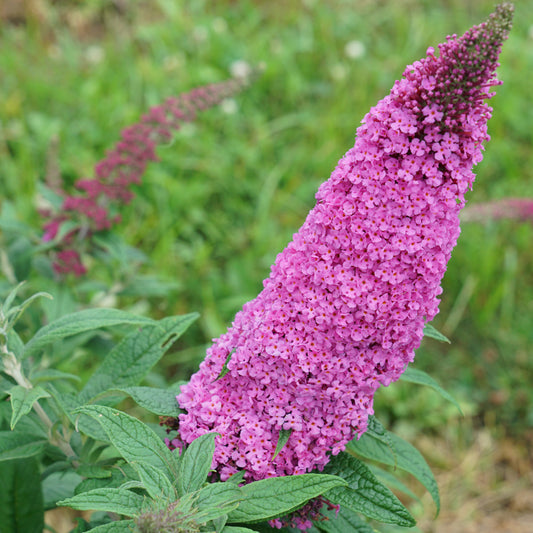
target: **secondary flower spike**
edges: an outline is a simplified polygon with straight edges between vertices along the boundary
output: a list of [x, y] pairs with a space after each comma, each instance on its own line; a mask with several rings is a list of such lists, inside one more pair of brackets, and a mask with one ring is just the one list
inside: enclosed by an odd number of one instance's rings
[[76, 182], [77, 194], [67, 195], [61, 191], [64, 198], [60, 213], [54, 213], [44, 227], [43, 241], [49, 241], [57, 237], [64, 224], [72, 226], [56, 247], [54, 270], [59, 274], [74, 273], [77, 277], [86, 273], [79, 251], [89, 241], [92, 234], [109, 229], [121, 220], [117, 212], [123, 204], [129, 203], [134, 196], [131, 190], [131, 184], [139, 184], [149, 162], [157, 160], [156, 149], [157, 145], [169, 141], [173, 133], [180, 129], [184, 123], [194, 121], [198, 113], [216, 105], [241, 90], [250, 82], [251, 78], [240, 77], [200, 87], [174, 97], [167, 98], [163, 104], [153, 107], [136, 123], [124, 129], [121, 133], [121, 139], [111, 151], [95, 167], [95, 177], [91, 179], [81, 179]]
[[[482, 159], [482, 143], [489, 139], [486, 126], [492, 110], [483, 100], [491, 97], [490, 87], [501, 83], [494, 78], [499, 52], [511, 26], [512, 5], [502, 3], [485, 23], [472, 28], [461, 37], [449, 36], [437, 53], [430, 47], [425, 58], [408, 66], [387, 96], [369, 111], [358, 129], [354, 147], [345, 154], [330, 177], [318, 190], [316, 204], [285, 250], [279, 254], [261, 293], [237, 314], [231, 328], [210, 346], [198, 372], [182, 388], [177, 400], [186, 413], [179, 416], [179, 434], [168, 445], [178, 448], [209, 431], [219, 432], [213, 467], [223, 481], [242, 468], [247, 481], [319, 470], [352, 439], [366, 431], [376, 389], [400, 378], [421, 342], [424, 325], [438, 313], [440, 283], [460, 231], [458, 215], [475, 178], [471, 168]], [[291, 434], [281, 452], [274, 458], [277, 438]]]

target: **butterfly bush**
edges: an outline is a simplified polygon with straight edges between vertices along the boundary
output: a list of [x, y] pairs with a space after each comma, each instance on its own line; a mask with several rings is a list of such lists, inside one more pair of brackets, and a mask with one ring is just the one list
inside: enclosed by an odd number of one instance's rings
[[[492, 110], [484, 101], [493, 95], [490, 88], [501, 83], [494, 78], [498, 55], [511, 24], [512, 6], [503, 3], [486, 22], [469, 30], [461, 37], [451, 36], [435, 50], [429, 47], [426, 57], [408, 66], [391, 91], [363, 119], [353, 147], [342, 157], [331, 176], [318, 190], [314, 207], [285, 250], [279, 254], [257, 298], [245, 304], [226, 333], [215, 339], [197, 373], [183, 386], [176, 400], [185, 413], [169, 423], [179, 434], [167, 441], [170, 448], [181, 447], [206, 432], [219, 432], [213, 466], [221, 481], [243, 468], [247, 481], [319, 470], [352, 439], [365, 433], [376, 389], [397, 380], [412, 360], [422, 338], [424, 326], [438, 313], [440, 283], [460, 232], [458, 215], [475, 178], [471, 168], [482, 159], [482, 143], [488, 140], [487, 123]], [[281, 451], [275, 456], [279, 435], [290, 436]], [[289, 522], [304, 529], [311, 523], [303, 519]], [[317, 507], [311, 504], [306, 509], [315, 518]]]
[[197, 88], [174, 97], [167, 98], [163, 104], [153, 107], [141, 118], [140, 122], [125, 128], [121, 133], [121, 139], [112, 150], [107, 153], [105, 158], [95, 165], [95, 177], [78, 180], [75, 185], [77, 192], [71, 196], [61, 191], [64, 197], [60, 211], [51, 215], [44, 226], [43, 241], [48, 242], [57, 237], [63, 227], [66, 229], [55, 250], [54, 270], [59, 274], [74, 273], [77, 277], [86, 273], [86, 268], [82, 262], [80, 250], [93, 234], [107, 230], [120, 221], [119, 207], [132, 201], [134, 194], [131, 190], [132, 184], [139, 184], [149, 162], [158, 160], [155, 149], [157, 145], [169, 141], [173, 133], [181, 128], [183, 123], [195, 120], [197, 113], [218, 104], [244, 87], [252, 79], [250, 75]]

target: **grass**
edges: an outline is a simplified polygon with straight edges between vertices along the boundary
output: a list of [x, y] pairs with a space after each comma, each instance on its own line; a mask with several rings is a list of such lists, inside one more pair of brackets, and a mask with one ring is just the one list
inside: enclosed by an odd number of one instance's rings
[[[61, 181], [69, 186], [79, 177], [92, 175], [92, 167], [117, 140], [121, 129], [166, 97], [228, 77], [237, 60], [265, 67], [262, 76], [244, 94], [236, 96], [232, 105], [206, 112], [158, 151], [162, 161], [150, 166], [132, 204], [124, 210], [120, 233], [124, 241], [145, 254], [91, 263], [91, 282], [66, 281], [75, 295], [71, 301], [66, 290], [56, 313], [82, 302], [85, 306], [113, 291], [115, 305], [138, 308], [154, 317], [199, 310], [202, 320], [162, 366], [169, 378], [193, 370], [210, 339], [223, 331], [242, 304], [257, 294], [273, 260], [305, 219], [318, 185], [328, 177], [340, 157], [352, 144], [356, 127], [369, 108], [386, 95], [407, 64], [423, 56], [427, 47], [484, 20], [494, 5], [491, 1], [314, 1], [274, 3], [259, 1], [177, 3], [171, 0], [139, 1], [123, 10], [120, 3], [102, 0], [93, 3], [43, 2], [39, 12], [22, 13], [17, 21], [4, 21], [0, 33], [0, 190], [5, 214], [9, 204], [18, 221], [37, 230], [40, 183]], [[533, 440], [532, 354], [533, 278], [533, 225], [505, 221], [482, 224], [465, 224], [444, 280], [441, 310], [435, 324], [453, 339], [451, 347], [427, 340], [417, 354], [417, 366], [432, 372], [466, 405], [473, 424], [487, 425], [495, 432]], [[515, 25], [502, 54], [499, 77], [506, 81], [492, 101], [494, 109], [485, 159], [478, 167], [475, 188], [469, 197], [473, 203], [509, 196], [533, 196], [532, 114], [530, 76], [533, 69], [533, 1], [525, 0], [516, 3]], [[424, 398], [403, 385], [379, 392], [376, 410], [392, 423], [407, 416], [411, 421], [409, 431], [434, 431], [458, 417], [437, 405], [429, 412], [420, 408]], [[25, 244], [4, 227], [3, 243], [10, 257]], [[358, 40], [361, 57], [348, 57], [346, 45]], [[38, 291], [43, 278], [22, 265]], [[152, 278], [152, 295], [146, 296], [146, 276]], [[154, 277], [169, 283], [163, 285], [153, 282]]]

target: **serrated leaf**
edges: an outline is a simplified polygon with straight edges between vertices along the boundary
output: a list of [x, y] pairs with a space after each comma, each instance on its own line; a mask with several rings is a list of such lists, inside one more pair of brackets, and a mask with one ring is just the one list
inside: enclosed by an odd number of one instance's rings
[[176, 417], [183, 411], [179, 409], [176, 398], [177, 390], [162, 389], [158, 389], [151, 387], [128, 387], [113, 389], [128, 394], [138, 405], [155, 414], [161, 416], [169, 416]]
[[116, 521], [101, 525], [89, 530], [89, 533], [131, 533], [135, 531], [135, 522], [132, 520], [122, 520], [120, 521]]
[[22, 458], [27, 458], [41, 453], [47, 443], [42, 437], [38, 437], [24, 432], [10, 431], [0, 431], [0, 461], [3, 461]]
[[155, 500], [162, 500], [170, 502], [177, 500], [177, 493], [169, 478], [158, 468], [146, 463], [142, 463], [132, 462], [131, 465], [136, 471], [141, 481], [143, 486], [151, 497]]
[[199, 490], [207, 480], [207, 476], [210, 472], [215, 448], [215, 441], [216, 433], [207, 433], [192, 441], [183, 453], [179, 461], [178, 474], [176, 479], [178, 492], [179, 496]]
[[292, 433], [292, 428], [288, 430], [281, 429], [278, 438], [278, 440], [272, 460], [275, 459], [287, 443]]
[[442, 342], [445, 342], [451, 344], [451, 342], [448, 338], [438, 331], [435, 327], [430, 324], [425, 324], [423, 332], [424, 336], [438, 340]]
[[240, 488], [235, 484], [225, 483], [212, 483], [208, 484], [199, 491], [195, 503], [198, 510], [198, 521], [207, 522], [211, 520], [215, 520], [237, 508], [240, 502], [243, 500], [244, 496]]
[[414, 526], [416, 522], [409, 512], [392, 492], [378, 480], [366, 465], [351, 455], [342, 453], [332, 458], [323, 471], [342, 477], [348, 482], [348, 487], [335, 487], [324, 496], [333, 503], [347, 506], [355, 512], [362, 514], [367, 517], [381, 522], [408, 527]]
[[347, 444], [347, 450], [360, 456], [404, 470], [414, 476], [428, 491], [432, 497], [437, 508], [437, 515], [440, 509], [440, 498], [437, 484], [433, 474], [420, 452], [413, 446], [393, 433], [389, 432], [395, 454], [384, 444], [369, 435], [364, 434], [359, 440], [353, 440]]
[[313, 522], [317, 529], [326, 533], [374, 533], [375, 530], [357, 514], [349, 508], [345, 506], [341, 506], [339, 513], [334, 509], [321, 510], [321, 514], [327, 519], [323, 520], [318, 520]]
[[408, 366], [400, 378], [401, 380], [427, 386], [431, 388], [441, 395], [445, 399], [453, 404], [463, 416], [464, 416], [459, 403], [428, 374], [421, 370]]
[[116, 488], [101, 488], [82, 493], [58, 502], [57, 506], [67, 506], [76, 510], [83, 510], [111, 512], [127, 516], [138, 516], [141, 512], [145, 501], [144, 497], [127, 490]]
[[130, 415], [109, 407], [97, 405], [79, 407], [75, 412], [89, 415], [100, 423], [114, 446], [128, 463], [146, 463], [159, 469], [171, 480], [177, 477], [178, 461], [160, 438], [145, 424]]
[[30, 412], [35, 402], [41, 398], [45, 398], [50, 396], [44, 389], [39, 386], [28, 389], [19, 385], [16, 385], [9, 390], [8, 393], [11, 397], [12, 415], [10, 425], [11, 429], [13, 430], [20, 418]]
[[228, 514], [228, 523], [249, 523], [260, 522], [286, 515], [302, 506], [309, 500], [327, 492], [335, 487], [346, 485], [346, 481], [338, 477], [324, 474], [305, 474], [299, 475], [270, 478], [250, 483], [241, 487], [244, 495], [244, 499], [235, 510]]
[[40, 478], [39, 462], [34, 458], [25, 458], [12, 461], [5, 461], [0, 463], [0, 529], [1, 533], [36, 532], [42, 532], [44, 525], [44, 516], [43, 499]]
[[195, 313], [174, 317], [169, 317], [143, 328], [128, 335], [107, 355], [102, 363], [96, 370], [80, 393], [80, 401], [85, 402], [110, 389], [125, 388], [136, 385], [142, 380], [167, 350], [169, 342], [178, 338], [199, 315]]
[[47, 345], [57, 340], [84, 332], [92, 330], [126, 324], [135, 325], [154, 325], [154, 320], [116, 309], [103, 309], [92, 309], [84, 310], [60, 317], [49, 324], [41, 328], [26, 345], [24, 351], [24, 357], [36, 354]]

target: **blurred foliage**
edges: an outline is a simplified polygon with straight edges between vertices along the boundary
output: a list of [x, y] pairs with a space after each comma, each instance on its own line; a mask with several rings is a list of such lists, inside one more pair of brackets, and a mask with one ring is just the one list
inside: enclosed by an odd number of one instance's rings
[[[202, 313], [200, 321], [163, 362], [169, 380], [186, 376], [197, 364], [211, 338], [223, 332], [240, 306], [257, 294], [273, 260], [304, 221], [318, 185], [328, 177], [338, 159], [352, 144], [357, 125], [369, 108], [386, 95], [407, 64], [423, 56], [427, 47], [484, 20], [493, 7], [493, 0], [350, 0], [268, 2], [256, 0], [178, 3], [173, 0], [18, 2], [7, 0], [0, 32], [0, 190], [2, 205], [1, 245], [4, 252], [2, 293], [15, 277], [29, 277], [33, 290], [45, 289], [57, 297], [47, 310], [49, 318], [80, 306], [110, 304], [142, 311], [154, 318], [194, 311]], [[444, 281], [441, 313], [435, 322], [452, 340], [452, 347], [427, 340], [417, 355], [417, 365], [439, 377], [483, 423], [533, 437], [532, 347], [533, 343], [533, 226], [514, 222], [465, 225]], [[38, 209], [46, 204], [41, 185], [71, 184], [79, 177], [92, 176], [92, 167], [119, 138], [119, 131], [166, 97], [225, 78], [245, 65], [263, 65], [264, 73], [250, 89], [184, 128], [171, 144], [158, 150], [161, 161], [150, 166], [132, 204], [124, 209], [122, 226], [104, 242], [110, 252], [91, 260], [89, 280], [54, 280], [43, 255], [33, 254], [41, 236]], [[478, 166], [472, 203], [509, 196], [533, 196], [533, 108], [529, 84], [533, 65], [533, 0], [523, 0], [516, 4], [515, 26], [502, 52], [499, 76], [506, 83], [497, 89], [485, 160]], [[411, 393], [417, 386], [405, 385], [378, 392], [376, 406], [392, 420], [408, 411], [415, 427], [426, 426], [436, 410], [426, 401], [432, 392]], [[443, 423], [457, 415], [442, 411]]]

